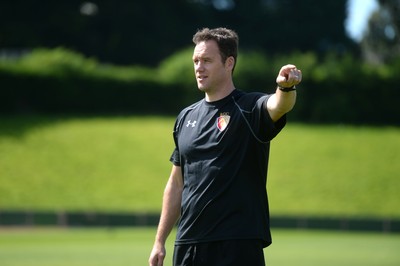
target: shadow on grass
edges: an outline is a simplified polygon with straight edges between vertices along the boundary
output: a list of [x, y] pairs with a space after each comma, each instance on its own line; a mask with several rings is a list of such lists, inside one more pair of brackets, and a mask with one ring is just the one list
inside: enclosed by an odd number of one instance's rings
[[128, 119], [134, 116], [139, 117], [153, 116], [162, 117], [166, 117], [169, 115], [157, 114], [149, 114], [117, 113], [107, 113], [105, 114], [48, 114], [44, 115], [38, 114], [26, 114], [0, 115], [0, 137], [19, 138], [24, 137], [26, 133], [33, 130], [55, 125], [59, 123], [64, 123], [76, 119], [89, 121], [95, 119], [103, 119], [117, 118], [119, 119], [124, 118]]
[[56, 116], [26, 115], [0, 115], [0, 137], [6, 136], [7, 137], [19, 138], [24, 136], [28, 132], [32, 130], [37, 128], [46, 127], [50, 125], [65, 121], [71, 118], [66, 117]]

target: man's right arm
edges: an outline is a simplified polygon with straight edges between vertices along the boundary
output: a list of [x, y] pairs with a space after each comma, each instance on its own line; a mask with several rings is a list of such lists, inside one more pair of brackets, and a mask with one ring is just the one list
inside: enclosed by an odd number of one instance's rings
[[149, 266], [162, 266], [164, 259], [166, 255], [165, 244], [167, 238], [174, 226], [178, 219], [180, 215], [181, 201], [182, 197], [183, 183], [183, 179], [181, 169], [181, 167], [173, 165], [172, 169], [171, 174], [167, 183], [166, 187], [164, 191], [163, 202], [161, 214], [154, 245], [149, 259]]

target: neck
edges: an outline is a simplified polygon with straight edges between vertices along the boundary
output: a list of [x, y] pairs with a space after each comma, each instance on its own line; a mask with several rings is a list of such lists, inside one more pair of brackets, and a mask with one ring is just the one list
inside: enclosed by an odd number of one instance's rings
[[206, 91], [205, 94], [205, 100], [208, 102], [212, 102], [220, 100], [231, 94], [235, 89], [235, 87], [232, 82], [232, 84], [223, 89], [214, 90]]

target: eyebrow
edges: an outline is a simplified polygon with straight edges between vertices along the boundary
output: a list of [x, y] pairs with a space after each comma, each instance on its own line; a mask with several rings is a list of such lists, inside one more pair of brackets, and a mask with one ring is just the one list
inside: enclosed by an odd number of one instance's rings
[[192, 59], [198, 59], [207, 60], [211, 60], [212, 58], [211, 56], [203, 55], [193, 55]]

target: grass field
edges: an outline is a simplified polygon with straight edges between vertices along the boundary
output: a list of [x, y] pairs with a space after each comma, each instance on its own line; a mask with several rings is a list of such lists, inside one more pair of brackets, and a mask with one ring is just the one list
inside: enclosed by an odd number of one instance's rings
[[[153, 243], [155, 228], [138, 228], [134, 229], [44, 229], [7, 230], [0, 229], [0, 265], [5, 266], [125, 266], [129, 265], [138, 266], [145, 266]], [[352, 233], [346, 232], [277, 230], [273, 232], [274, 243], [265, 250], [267, 266], [308, 266], [312, 265], [335, 266], [339, 265], [346, 266], [400, 266], [400, 235], [367, 233]], [[170, 266], [173, 247], [173, 234], [167, 244], [167, 256], [165, 265]]]
[[[49, 116], [1, 116], [0, 124], [0, 209], [25, 210], [64, 211], [152, 211], [159, 212], [161, 205], [162, 193], [171, 168], [169, 157], [173, 149], [172, 132], [174, 117], [71, 117]], [[324, 126], [318, 125], [306, 125], [290, 123], [290, 116], [288, 125], [272, 143], [268, 184], [272, 215], [351, 216], [400, 218], [400, 199], [398, 191], [400, 187], [400, 127], [360, 127], [337, 125]]]

